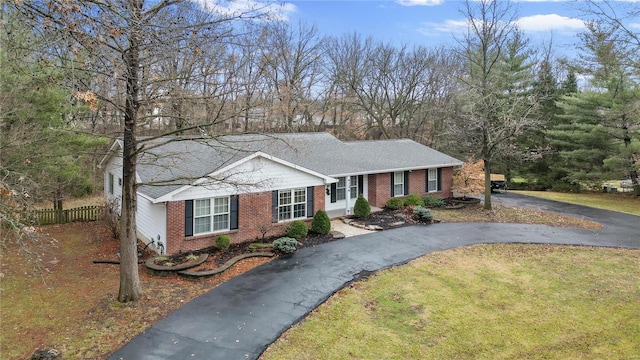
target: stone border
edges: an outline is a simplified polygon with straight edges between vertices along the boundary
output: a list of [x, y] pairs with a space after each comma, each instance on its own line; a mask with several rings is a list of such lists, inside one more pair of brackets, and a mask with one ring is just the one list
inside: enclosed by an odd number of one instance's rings
[[190, 270], [179, 271], [177, 274], [180, 276], [190, 279], [203, 279], [212, 277], [222, 273], [227, 270], [236, 263], [244, 259], [254, 257], [273, 257], [275, 254], [272, 252], [258, 252], [254, 253], [248, 253], [237, 256], [231, 259], [221, 266], [217, 268], [212, 270], [202, 271], [188, 271]]
[[370, 231], [381, 231], [385, 229], [377, 225], [366, 225], [350, 218], [343, 218], [342, 220], [345, 224], [359, 228]]
[[197, 260], [176, 266], [166, 266], [158, 265], [154, 263], [157, 257], [149, 258], [145, 263], [146, 268], [148, 273], [159, 276], [167, 276], [174, 275], [180, 271], [186, 270], [192, 268], [201, 264], [207, 260], [209, 254], [205, 253], [200, 255], [200, 256]]

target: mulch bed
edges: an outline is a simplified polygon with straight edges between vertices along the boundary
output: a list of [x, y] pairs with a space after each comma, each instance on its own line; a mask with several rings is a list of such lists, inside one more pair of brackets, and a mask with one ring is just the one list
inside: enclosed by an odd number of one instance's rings
[[[231, 244], [227, 250], [223, 251], [214, 246], [192, 251], [182, 252], [175, 254], [165, 256], [162, 262], [155, 261], [158, 264], [169, 262], [175, 266], [193, 261], [190, 257], [190, 255], [198, 256], [205, 253], [209, 254], [207, 260], [199, 266], [189, 269], [192, 271], [206, 271], [215, 269], [223, 265], [228, 261], [240, 255], [268, 251], [273, 250], [269, 248], [258, 248], [254, 249], [250, 247], [252, 243], [268, 244], [281, 237], [280, 236], [258, 241], [247, 242]], [[299, 240], [303, 247], [314, 246], [336, 240], [329, 234], [326, 235], [310, 233], [306, 238]]]
[[385, 208], [381, 211], [373, 213], [365, 220], [360, 222], [367, 226], [371, 226], [374, 225], [379, 227], [384, 230], [419, 224], [425, 224], [416, 219], [413, 213], [413, 207], [404, 207], [397, 210], [390, 210]]
[[[204, 271], [213, 270], [223, 265], [231, 259], [240, 255], [257, 252], [272, 251], [270, 248], [250, 248], [252, 243], [268, 244], [282, 236], [277, 236], [258, 241], [247, 242], [231, 244], [227, 250], [221, 251], [217, 247], [213, 246], [198, 250], [183, 252], [165, 256], [163, 262], [169, 262], [175, 266], [187, 263], [193, 261], [193, 255], [198, 256], [205, 253], [209, 254], [207, 260], [202, 264], [190, 269], [190, 271]], [[384, 230], [418, 224], [425, 224], [415, 218], [412, 207], [406, 207], [396, 210], [382, 209], [384, 210], [373, 213], [364, 221], [358, 221], [368, 226], [375, 225]], [[337, 240], [330, 234], [323, 235], [309, 232], [309, 235], [298, 241], [302, 244], [300, 248], [320, 245], [326, 243]], [[156, 264], [161, 265], [161, 262], [156, 261]]]

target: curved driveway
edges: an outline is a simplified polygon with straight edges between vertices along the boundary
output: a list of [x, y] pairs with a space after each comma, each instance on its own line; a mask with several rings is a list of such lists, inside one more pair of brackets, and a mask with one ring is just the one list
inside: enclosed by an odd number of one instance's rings
[[458, 224], [452, 223], [407, 227], [352, 237], [323, 245], [302, 249], [289, 259], [280, 258], [252, 270], [223, 284], [183, 306], [135, 338], [112, 355], [109, 359], [257, 359], [265, 349], [292, 325], [299, 321], [338, 290], [365, 274], [398, 265], [429, 253], [472, 244], [505, 242], [522, 243], [541, 243], [640, 248], [640, 217], [507, 193], [493, 196], [494, 203], [527, 207], [571, 215], [604, 223], [604, 228], [600, 230], [563, 229], [537, 225], [482, 223]]

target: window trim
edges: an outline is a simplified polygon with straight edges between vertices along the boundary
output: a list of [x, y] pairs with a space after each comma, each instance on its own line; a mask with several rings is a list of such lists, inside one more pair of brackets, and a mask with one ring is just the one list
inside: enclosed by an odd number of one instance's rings
[[[429, 168], [431, 169], [427, 169], [427, 192], [431, 193], [434, 192], [438, 192], [438, 169], [436, 168]], [[430, 183], [433, 182], [433, 189], [430, 189]], [[434, 175], [435, 176], [431, 177], [431, 171], [433, 171]]]
[[[346, 200], [346, 176], [344, 177], [338, 177], [338, 183], [336, 183], [336, 201], [342, 201]], [[350, 178], [351, 181], [350, 186], [350, 199], [357, 199], [358, 195], [358, 175], [351, 175]], [[340, 198], [339, 194], [340, 194], [339, 190], [344, 190], [344, 197]], [[343, 186], [340, 186], [341, 181]]]
[[[394, 193], [394, 197], [402, 197], [406, 195], [404, 193], [405, 187], [404, 183], [405, 177], [404, 171], [397, 171], [393, 173], [393, 181]], [[396, 191], [396, 187], [399, 185], [401, 186], [401, 190], [400, 192]], [[397, 179], [398, 175], [400, 175], [401, 181], [397, 183]]]
[[[196, 236], [231, 231], [231, 200], [229, 195], [221, 197], [198, 199], [193, 199], [193, 232], [192, 236]], [[197, 231], [196, 220], [208, 217], [209, 219], [209, 227], [208, 231], [200, 232]], [[201, 201], [209, 201], [208, 214], [204, 215], [196, 215], [197, 204]], [[220, 216], [223, 216], [226, 215], [226, 228], [214, 229], [215, 219]], [[216, 212], [216, 201], [221, 199], [226, 199], [226, 212]]]
[[[297, 188], [278, 190], [278, 194], [277, 197], [278, 201], [277, 206], [277, 210], [278, 222], [286, 222], [295, 220], [306, 219], [307, 217], [307, 202], [308, 196], [306, 187], [300, 187], [302, 188]], [[281, 204], [281, 195], [288, 193], [291, 199], [290, 203], [286, 204]], [[296, 191], [304, 191], [304, 200], [296, 203]], [[302, 206], [302, 216], [298, 217], [295, 216], [296, 210], [296, 205]], [[282, 218], [283, 212], [280, 210], [286, 208], [288, 207], [289, 218]]]

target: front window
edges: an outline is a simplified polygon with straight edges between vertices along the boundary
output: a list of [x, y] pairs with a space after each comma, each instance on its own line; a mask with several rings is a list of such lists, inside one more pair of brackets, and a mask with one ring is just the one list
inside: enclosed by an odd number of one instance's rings
[[229, 230], [229, 219], [230, 215], [229, 206], [229, 197], [223, 197], [221, 198], [194, 200], [194, 234], [200, 234], [226, 230]]
[[[336, 186], [336, 200], [340, 201], [346, 199], [346, 177], [339, 177]], [[353, 199], [357, 198], [358, 194], [358, 176], [350, 176], [350, 198]]]
[[306, 188], [298, 188], [296, 189], [280, 190], [278, 196], [278, 221], [284, 221], [298, 219], [306, 217]]
[[404, 173], [402, 172], [395, 172], [394, 175], [394, 196], [403, 196], [404, 194]]
[[437, 169], [429, 169], [428, 172], [428, 179], [427, 188], [428, 192], [436, 192], [437, 190]]

